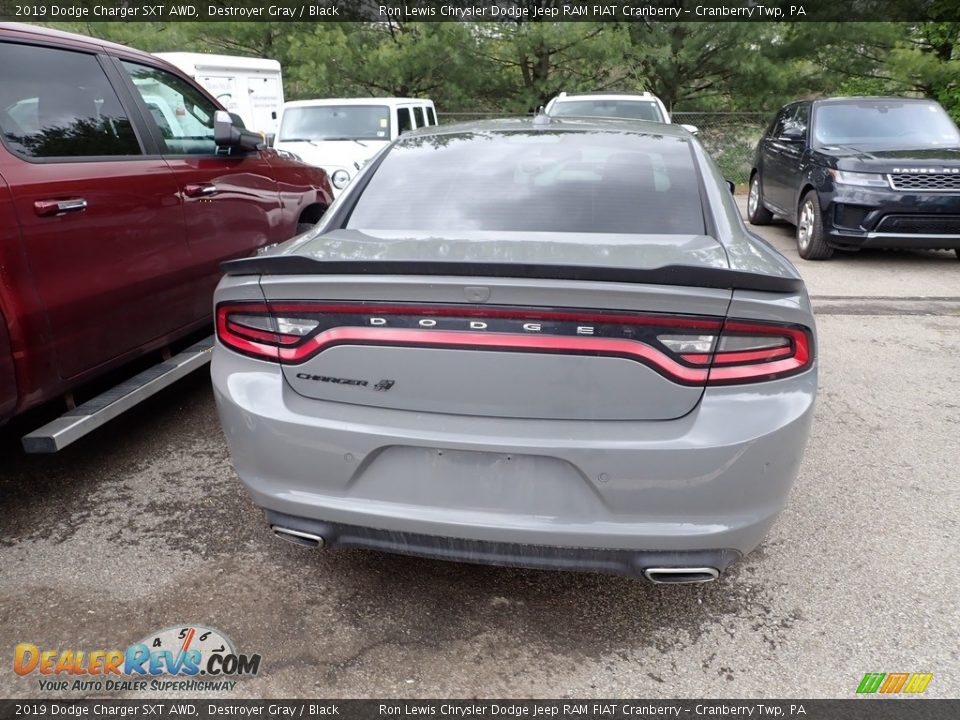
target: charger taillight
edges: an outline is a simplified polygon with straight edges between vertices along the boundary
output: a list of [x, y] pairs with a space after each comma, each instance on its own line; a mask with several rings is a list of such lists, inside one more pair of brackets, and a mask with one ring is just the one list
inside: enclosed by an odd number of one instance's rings
[[703, 317], [492, 306], [472, 306], [297, 302], [237, 302], [219, 304], [216, 313], [217, 336], [222, 344], [238, 352], [261, 359], [288, 364], [302, 363], [334, 345], [351, 344], [411, 347], [433, 347], [621, 357], [643, 363], [674, 382], [685, 385], [724, 385], [772, 380], [805, 371], [813, 362], [813, 343], [811, 330], [798, 325]]
[[226, 346], [245, 354], [268, 360], [279, 361], [283, 359], [283, 350], [302, 342], [319, 324], [317, 320], [306, 318], [291, 318], [277, 317], [268, 304], [262, 303], [219, 304], [216, 315], [216, 326], [218, 338]]
[[[700, 347], [695, 352], [679, 351], [680, 358], [693, 365], [709, 367], [707, 385], [721, 385], [777, 379], [803, 371], [812, 363], [812, 335], [806, 327], [794, 325], [733, 320], [726, 320], [715, 347], [710, 350]], [[669, 339], [676, 344], [681, 337], [673, 336]], [[704, 338], [698, 337], [700, 344], [704, 344]], [[693, 341], [692, 337], [687, 340], [689, 346]]]

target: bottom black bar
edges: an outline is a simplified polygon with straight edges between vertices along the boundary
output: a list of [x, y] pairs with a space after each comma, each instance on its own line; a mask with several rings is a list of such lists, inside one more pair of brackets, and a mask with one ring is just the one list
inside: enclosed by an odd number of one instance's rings
[[349, 720], [377, 720], [381, 718], [449, 718], [459, 720], [486, 718], [505, 720], [552, 718], [559, 720], [636, 720], [640, 718], [748, 718], [752, 720], [770, 718], [801, 718], [805, 720], [954, 720], [960, 716], [960, 700], [927, 700], [919, 698], [880, 699], [874, 696], [843, 700], [687, 700], [680, 701], [593, 699], [556, 700], [234, 700], [224, 699], [132, 700], [0, 700], [0, 720], [27, 718], [88, 718], [92, 720], [103, 718], [341, 718]]
[[722, 572], [741, 555], [736, 549], [674, 551], [626, 550], [608, 550], [588, 548], [540, 546], [511, 543], [448, 538], [405, 532], [396, 532], [320, 521], [266, 510], [267, 522], [274, 528], [288, 528], [322, 538], [324, 548], [364, 548], [434, 559], [542, 569], [607, 572], [643, 578], [646, 568], [708, 567]]

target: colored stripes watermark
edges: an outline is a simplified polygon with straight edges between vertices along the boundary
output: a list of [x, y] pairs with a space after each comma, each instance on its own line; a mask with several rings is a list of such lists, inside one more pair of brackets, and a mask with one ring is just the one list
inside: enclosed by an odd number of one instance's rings
[[891, 694], [905, 693], [910, 694], [919, 694], [925, 691], [933, 677], [933, 673], [866, 673], [857, 688], [856, 693], [861, 694], [872, 694], [876, 693]]

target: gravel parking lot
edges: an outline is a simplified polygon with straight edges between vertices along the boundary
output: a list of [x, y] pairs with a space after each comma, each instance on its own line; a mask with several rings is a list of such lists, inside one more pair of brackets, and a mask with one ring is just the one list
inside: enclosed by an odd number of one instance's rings
[[812, 439], [791, 502], [764, 544], [718, 582], [704, 586], [654, 586], [626, 578], [477, 567], [352, 551], [330, 554], [300, 549], [274, 539], [233, 474], [204, 371], [57, 456], [25, 457], [11, 434], [0, 437], [0, 646], [0, 697], [37, 697], [37, 677], [21, 678], [12, 672], [12, 648], [22, 641], [49, 648], [120, 649], [158, 629], [193, 621], [221, 629], [243, 652], [263, 654], [260, 676], [240, 682], [230, 697], [532, 696], [733, 697], [851, 697], [864, 672], [933, 672], [928, 697], [960, 697], [960, 615], [957, 610], [960, 425], [960, 264], [952, 252], [868, 252], [814, 264], [797, 259], [789, 225], [773, 225], [761, 233], [801, 267], [819, 314], [821, 387]]

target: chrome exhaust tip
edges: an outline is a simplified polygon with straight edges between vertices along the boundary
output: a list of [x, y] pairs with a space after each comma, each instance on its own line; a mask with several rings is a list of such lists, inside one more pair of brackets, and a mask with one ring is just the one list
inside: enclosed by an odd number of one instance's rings
[[271, 529], [276, 536], [284, 540], [299, 546], [314, 549], [324, 548], [325, 542], [321, 536], [275, 525], [271, 525]]
[[677, 567], [669, 568], [663, 567], [661, 568], [648, 568], [644, 570], [644, 576], [650, 581], [657, 584], [683, 584], [712, 582], [718, 578], [720, 571], [711, 567]]

